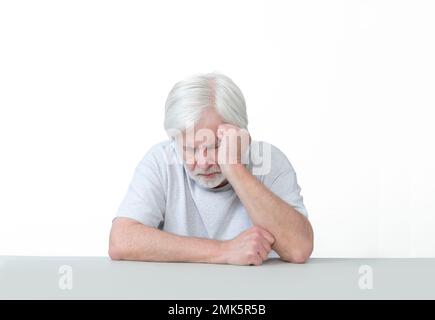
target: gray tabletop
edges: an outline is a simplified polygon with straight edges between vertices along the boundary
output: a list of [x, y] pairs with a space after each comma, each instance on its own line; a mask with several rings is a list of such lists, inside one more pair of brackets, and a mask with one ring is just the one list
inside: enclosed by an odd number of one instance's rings
[[241, 266], [186, 263], [163, 263], [120, 261], [112, 261], [107, 257], [42, 257], [0, 256], [0, 299], [200, 299], [280, 299], [435, 299], [435, 259], [337, 259], [311, 258], [307, 264], [290, 264], [277, 259], [270, 259], [260, 266]]

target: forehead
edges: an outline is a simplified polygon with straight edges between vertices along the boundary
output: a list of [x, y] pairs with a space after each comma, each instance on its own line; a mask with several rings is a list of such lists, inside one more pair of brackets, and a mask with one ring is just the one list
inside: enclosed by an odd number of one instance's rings
[[210, 128], [204, 127], [202, 128], [190, 128], [183, 132], [183, 133], [180, 137], [179, 143], [185, 146], [199, 148], [197, 147], [204, 146], [214, 145], [217, 143], [217, 139], [216, 130]]
[[224, 122], [220, 115], [216, 112], [214, 108], [208, 107], [203, 113], [199, 121], [192, 127], [185, 130], [182, 135], [183, 140], [183, 144], [187, 146], [196, 147], [203, 144], [207, 145], [211, 144], [215, 144], [217, 139], [216, 135], [219, 125], [223, 124]]
[[210, 107], [205, 109], [200, 118], [195, 125], [195, 129], [198, 130], [206, 128], [215, 132], [217, 131], [218, 126], [224, 122], [221, 116], [216, 112], [215, 108]]

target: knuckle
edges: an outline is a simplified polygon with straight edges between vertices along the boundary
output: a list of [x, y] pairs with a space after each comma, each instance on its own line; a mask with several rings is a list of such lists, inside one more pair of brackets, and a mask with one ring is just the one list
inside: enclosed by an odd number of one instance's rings
[[260, 234], [254, 234], [253, 239], [256, 241], [260, 241], [261, 239], [261, 238]]

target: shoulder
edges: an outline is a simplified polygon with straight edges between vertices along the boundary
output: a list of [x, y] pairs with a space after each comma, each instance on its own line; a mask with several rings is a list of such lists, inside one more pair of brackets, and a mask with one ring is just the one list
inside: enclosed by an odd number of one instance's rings
[[250, 148], [250, 161], [253, 169], [258, 172], [262, 175], [277, 174], [288, 171], [293, 171], [293, 167], [290, 161], [284, 152], [276, 146], [268, 142], [262, 141], [252, 141]]
[[151, 146], [146, 152], [141, 161], [142, 164], [150, 163], [154, 163], [159, 166], [171, 163], [171, 161], [176, 161], [176, 155], [175, 148], [173, 140], [168, 139], [168, 140], [161, 141]]
[[144, 177], [155, 182], [155, 185], [160, 184], [166, 189], [169, 179], [173, 176], [174, 168], [179, 168], [176, 166], [170, 165], [176, 163], [178, 158], [176, 155], [175, 148], [173, 140], [166, 140], [154, 144], [147, 150], [145, 154], [139, 162], [136, 168], [136, 172], [138, 179], [144, 179]]

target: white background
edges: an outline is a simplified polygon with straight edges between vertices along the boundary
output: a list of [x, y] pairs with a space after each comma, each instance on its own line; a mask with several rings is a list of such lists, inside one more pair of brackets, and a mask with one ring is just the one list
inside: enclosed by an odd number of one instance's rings
[[164, 105], [168, 92], [177, 81], [194, 73], [220, 71], [233, 79], [245, 94], [250, 122], [249, 129], [254, 139], [271, 142], [285, 152], [295, 168], [315, 234], [315, 257], [435, 257], [435, 165], [433, 111], [435, 104], [435, 4], [428, 1], [197, 1], [0, 1], [0, 255], [106, 255], [111, 220], [126, 191], [135, 167], [149, 147], [166, 138], [163, 128]]

